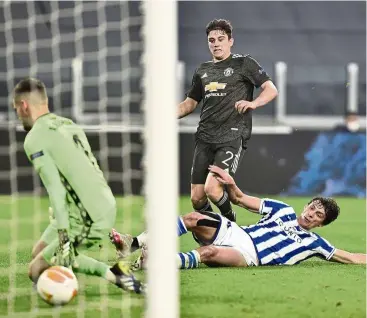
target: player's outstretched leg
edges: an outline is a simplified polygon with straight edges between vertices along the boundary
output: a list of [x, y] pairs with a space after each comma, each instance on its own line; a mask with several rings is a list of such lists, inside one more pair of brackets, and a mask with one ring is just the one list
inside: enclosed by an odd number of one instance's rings
[[246, 267], [247, 263], [241, 253], [237, 250], [231, 247], [209, 245], [207, 246], [202, 246], [190, 252], [186, 253], [178, 253], [177, 258], [178, 265], [179, 269], [191, 269], [199, 267], [200, 262], [208, 266], [213, 267]]
[[96, 260], [80, 253], [76, 258], [76, 264], [77, 266], [73, 268], [76, 272], [82, 273], [88, 275], [101, 277], [107, 280], [126, 291], [129, 291], [135, 293], [140, 294], [144, 293], [145, 286], [135, 277], [129, 269], [128, 265], [121, 261], [118, 262], [111, 267], [104, 263]]
[[[111, 243], [115, 246], [116, 250], [117, 259], [121, 259], [125, 258], [135, 251], [142, 248], [146, 248], [147, 244], [147, 232], [145, 231], [139, 235], [135, 237], [129, 234], [123, 234], [118, 232], [113, 228], [109, 234]], [[220, 221], [216, 214], [212, 212], [193, 212], [193, 213], [177, 218], [177, 230], [178, 236], [185, 235], [188, 231], [187, 225], [190, 229], [196, 226], [205, 226], [215, 228], [219, 225]]]
[[[189, 231], [193, 232], [198, 237], [206, 242], [210, 242], [221, 223], [221, 218], [218, 213], [208, 212], [192, 212], [177, 218], [177, 230], [178, 236], [184, 235]], [[141, 253], [131, 266], [132, 271], [146, 268], [147, 252], [147, 232], [143, 232], [139, 236], [135, 237], [131, 240], [132, 235], [126, 234], [120, 234], [114, 228], [110, 234], [111, 241], [117, 249], [123, 247], [130, 248], [130, 253], [141, 248]], [[182, 264], [187, 264], [186, 268], [195, 268], [199, 263], [199, 259], [197, 254], [194, 250], [188, 253], [180, 253], [180, 258], [178, 258], [180, 269]], [[131, 244], [130, 242], [135, 242], [135, 244]], [[125, 237], [128, 240], [124, 241]]]
[[[229, 247], [225, 247], [210, 245], [206, 246], [203, 246], [189, 252], [181, 252], [176, 255], [177, 263], [179, 269], [191, 269], [198, 268], [201, 263], [211, 267], [246, 267], [247, 264], [242, 255], [239, 251], [233, 248]], [[143, 247], [141, 255], [134, 263], [131, 269], [133, 270], [146, 269], [147, 255], [147, 251]]]
[[[111, 267], [104, 263], [79, 253], [75, 258], [75, 262], [73, 268], [74, 271], [88, 275], [101, 277], [109, 281], [118, 287], [131, 292], [139, 294], [143, 294], [145, 290], [145, 285], [140, 282], [132, 273], [129, 269], [127, 265], [122, 262], [117, 263]], [[51, 266], [58, 264], [51, 263], [59, 243], [57, 239], [49, 245], [40, 253], [36, 257], [30, 264], [29, 269], [29, 278], [35, 283], [37, 283], [38, 279], [42, 272]]]

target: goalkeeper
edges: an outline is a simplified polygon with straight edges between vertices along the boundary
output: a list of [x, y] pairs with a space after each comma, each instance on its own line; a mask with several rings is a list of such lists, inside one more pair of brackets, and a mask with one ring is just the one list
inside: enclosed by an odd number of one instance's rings
[[99, 243], [109, 232], [115, 222], [116, 212], [116, 204], [115, 199], [92, 152], [84, 131], [69, 119], [58, 116], [49, 112], [47, 95], [45, 86], [39, 79], [27, 78], [19, 82], [13, 90], [13, 106], [24, 128], [28, 133], [25, 139], [24, 148], [29, 159], [38, 173], [48, 193], [55, 220], [48, 228], [48, 237], [54, 233], [55, 239], [42, 249], [32, 260], [29, 267], [29, 276], [33, 282], [37, 282], [38, 278], [44, 270], [53, 265], [60, 265], [73, 268], [77, 272], [102, 277], [123, 289], [137, 293], [143, 292], [143, 285], [131, 273], [123, 263], [119, 262], [112, 267], [82, 254], [83, 250]]

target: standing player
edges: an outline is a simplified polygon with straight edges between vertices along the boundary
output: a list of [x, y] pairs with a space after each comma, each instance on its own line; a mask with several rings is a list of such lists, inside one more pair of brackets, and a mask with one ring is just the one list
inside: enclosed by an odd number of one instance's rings
[[26, 78], [17, 84], [13, 93], [13, 106], [24, 128], [28, 132], [24, 144], [25, 152], [40, 176], [48, 193], [55, 220], [48, 229], [47, 237], [52, 236], [52, 230], [56, 237], [36, 255], [30, 263], [29, 274], [32, 281], [36, 283], [41, 273], [50, 266], [55, 264], [73, 268], [76, 271], [105, 278], [119, 287], [137, 293], [143, 292], [143, 285], [128, 271], [123, 263], [117, 263], [112, 267], [86, 256], [81, 253], [84, 248], [88, 248], [101, 242], [102, 238], [107, 235], [115, 222], [116, 210], [116, 204], [115, 199], [93, 155], [84, 131], [70, 120], [56, 115], [49, 112], [47, 95], [45, 86], [41, 81], [31, 78]]
[[[209, 49], [213, 60], [200, 65], [193, 76], [192, 85], [185, 100], [178, 105], [178, 117], [182, 118], [194, 111], [198, 103], [202, 102], [202, 106], [199, 125], [196, 134], [195, 148], [191, 176], [191, 200], [195, 211], [212, 211], [208, 198], [216, 205], [224, 216], [235, 222], [235, 214], [231, 206], [228, 195], [222, 185], [216, 181], [208, 171], [209, 165], [215, 164], [223, 168], [233, 176], [235, 173], [247, 147], [247, 142], [250, 138], [252, 127], [252, 110], [268, 103], [277, 96], [277, 90], [270, 78], [254, 58], [248, 55], [231, 54], [231, 48], [234, 42], [232, 35], [232, 26], [228, 21], [220, 19], [211, 21], [206, 28]], [[262, 93], [253, 101], [254, 87], [261, 87]]]

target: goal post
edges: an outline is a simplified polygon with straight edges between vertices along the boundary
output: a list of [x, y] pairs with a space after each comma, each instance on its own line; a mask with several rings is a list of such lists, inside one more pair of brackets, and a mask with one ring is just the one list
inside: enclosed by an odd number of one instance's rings
[[178, 84], [176, 80], [177, 60], [177, 4], [175, 0], [149, 0], [144, 3], [145, 22], [143, 32], [145, 44], [144, 61], [145, 75], [144, 86], [145, 94], [144, 107], [146, 128], [145, 132], [146, 148], [146, 182], [147, 218], [149, 245], [148, 272], [148, 295], [147, 318], [173, 318], [178, 316], [178, 273], [175, 255], [178, 243], [176, 226], [178, 199], [178, 141], [177, 98]]

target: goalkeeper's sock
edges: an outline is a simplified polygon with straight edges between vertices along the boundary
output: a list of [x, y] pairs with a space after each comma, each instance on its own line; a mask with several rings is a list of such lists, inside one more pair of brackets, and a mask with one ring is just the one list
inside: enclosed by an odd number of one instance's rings
[[[77, 265], [72, 269], [76, 272], [94, 276], [102, 277], [112, 283], [125, 290], [134, 292], [139, 294], [144, 292], [144, 285], [133, 276], [127, 266], [123, 267], [123, 263], [121, 261], [110, 268], [107, 264], [98, 261], [85, 255], [79, 254], [75, 259]], [[119, 271], [116, 270], [119, 269]]]
[[228, 194], [224, 189], [222, 198], [217, 202], [215, 204], [219, 209], [222, 215], [229, 219], [231, 221], [235, 222], [236, 220], [236, 215], [232, 208], [229, 198]]
[[109, 280], [108, 277], [109, 267], [108, 265], [104, 263], [82, 254], [78, 254], [75, 259], [76, 263], [76, 266], [72, 267], [75, 272], [83, 273], [83, 274], [95, 276], [102, 277]]
[[183, 221], [182, 217], [178, 217], [177, 222], [178, 237], [179, 236], [180, 236], [187, 233], [188, 231]]
[[213, 212], [212, 206], [211, 205], [208, 199], [201, 208], [195, 208], [195, 211], [198, 212], [205, 212], [210, 211], [208, 212]]
[[192, 252], [184, 253], [178, 253], [177, 256], [178, 268], [181, 269], [190, 269], [199, 267], [199, 265], [201, 261], [199, 252], [195, 250], [190, 251]]

